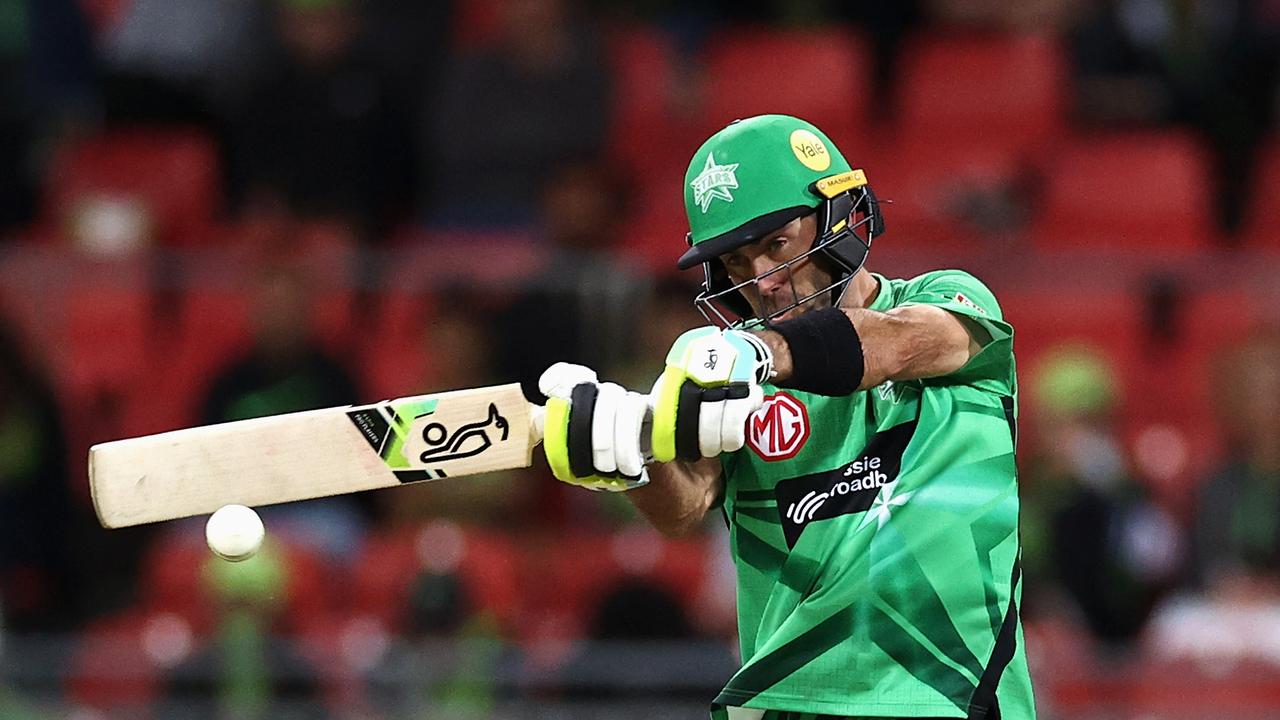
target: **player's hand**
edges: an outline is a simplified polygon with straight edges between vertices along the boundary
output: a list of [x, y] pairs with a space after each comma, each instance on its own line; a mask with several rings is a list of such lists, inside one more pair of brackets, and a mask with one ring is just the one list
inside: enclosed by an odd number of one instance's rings
[[654, 460], [665, 462], [678, 459], [691, 461], [741, 449], [745, 441], [746, 420], [763, 404], [762, 385], [772, 376], [772, 354], [760, 339], [750, 333], [707, 326], [688, 331], [679, 337], [667, 355], [665, 369], [653, 388], [651, 399], [654, 408], [652, 438]]
[[649, 481], [644, 465], [648, 459], [649, 424], [651, 417], [649, 399], [642, 394], [628, 391], [614, 383], [599, 383], [596, 373], [588, 367], [561, 362], [551, 366], [540, 376], [539, 389], [547, 398], [543, 445], [548, 462], [557, 480], [594, 490], [625, 491], [645, 484]]

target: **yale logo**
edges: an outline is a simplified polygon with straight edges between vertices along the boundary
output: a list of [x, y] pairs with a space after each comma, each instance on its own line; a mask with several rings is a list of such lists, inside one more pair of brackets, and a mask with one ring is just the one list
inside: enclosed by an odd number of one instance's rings
[[797, 159], [808, 168], [815, 171], [825, 171], [830, 167], [831, 157], [822, 140], [811, 131], [804, 129], [797, 129], [790, 134], [790, 146]]

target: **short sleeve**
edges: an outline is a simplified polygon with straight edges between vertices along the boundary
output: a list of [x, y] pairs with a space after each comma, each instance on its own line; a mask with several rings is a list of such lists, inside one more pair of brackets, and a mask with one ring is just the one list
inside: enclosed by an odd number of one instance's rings
[[1013, 352], [1013, 328], [1005, 319], [993, 293], [978, 279], [969, 273], [958, 270], [945, 270], [922, 275], [909, 282], [898, 306], [929, 305], [939, 307], [963, 318], [984, 330], [989, 337], [984, 339], [983, 349], [963, 367], [948, 376], [926, 380], [930, 385], [944, 382], [972, 384], [982, 389], [1006, 395], [1014, 395], [1016, 386]]

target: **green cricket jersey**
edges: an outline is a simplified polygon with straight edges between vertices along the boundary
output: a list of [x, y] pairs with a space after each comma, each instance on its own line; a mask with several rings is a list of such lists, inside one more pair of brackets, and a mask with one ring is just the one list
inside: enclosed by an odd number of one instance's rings
[[894, 382], [839, 398], [765, 386], [766, 403], [748, 424], [748, 447], [722, 458], [726, 479], [724, 507], [738, 575], [738, 618], [743, 665], [714, 702], [713, 717], [739, 717], [741, 707], [860, 717], [940, 717], [1022, 720], [1035, 715], [1017, 605], [1020, 596], [1018, 508], [1015, 461], [1016, 382], [1011, 329], [990, 291], [971, 274], [947, 269], [904, 280], [874, 276], [881, 284], [872, 311], [928, 303], [964, 317], [987, 334], [982, 351], [953, 375], [925, 380]]

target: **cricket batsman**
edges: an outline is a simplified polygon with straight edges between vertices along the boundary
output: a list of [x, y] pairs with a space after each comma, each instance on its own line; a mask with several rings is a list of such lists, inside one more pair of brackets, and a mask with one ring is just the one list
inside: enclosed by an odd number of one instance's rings
[[682, 270], [701, 266], [706, 278], [695, 302], [714, 325], [691, 330], [676, 340], [649, 395], [599, 381], [592, 370], [558, 363], [540, 378], [547, 403], [545, 453], [558, 480], [594, 489], [620, 491], [663, 533], [678, 534], [694, 528], [714, 509], [724, 514], [736, 567], [741, 666], [712, 704], [712, 718], [790, 720], [825, 718], [949, 718], [1022, 720], [1036, 716], [1018, 611], [1021, 586], [1015, 451], [1017, 390], [1011, 328], [988, 287], [967, 272], [941, 269], [910, 279], [888, 279], [864, 267], [872, 242], [885, 228], [868, 180], [817, 127], [791, 116], [766, 115], [733, 122], [706, 141], [693, 156], [683, 185], [690, 246], [678, 262]]

